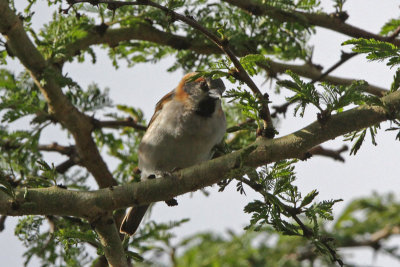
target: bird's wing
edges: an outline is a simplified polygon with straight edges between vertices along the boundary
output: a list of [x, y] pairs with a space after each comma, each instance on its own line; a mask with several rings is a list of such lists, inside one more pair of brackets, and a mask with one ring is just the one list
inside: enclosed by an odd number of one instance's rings
[[174, 96], [175, 92], [175, 90], [173, 90], [167, 94], [163, 97], [161, 99], [159, 102], [157, 102], [155, 109], [155, 111], [148, 125], [148, 128], [160, 113], [162, 109], [165, 104], [166, 103], [172, 100]]

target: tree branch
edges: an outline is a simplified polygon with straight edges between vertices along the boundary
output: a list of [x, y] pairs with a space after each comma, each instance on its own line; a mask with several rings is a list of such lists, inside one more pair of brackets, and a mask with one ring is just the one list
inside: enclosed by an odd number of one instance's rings
[[312, 80], [311, 82], [314, 83], [321, 80], [322, 79], [328, 75], [336, 69], [342, 65], [347, 61], [358, 54], [356, 53], [347, 53], [342, 51], [341, 59], [327, 70], [318, 77]]
[[400, 112], [400, 91], [396, 91], [381, 98], [384, 107], [380, 106], [371, 106], [365, 105], [333, 115], [322, 125], [317, 121], [300, 130], [286, 136], [275, 139], [267, 139], [260, 137], [251, 145], [240, 150], [194, 166], [174, 172], [171, 177], [147, 180], [142, 182], [107, 188], [89, 192], [78, 192], [55, 187], [40, 189], [15, 189], [15, 198], [2, 192], [0, 194], [0, 214], [7, 215], [20, 215], [33, 214], [44, 215], [48, 214], [74, 216], [85, 218], [90, 221], [94, 221], [102, 216], [104, 212], [135, 205], [167, 200], [182, 194], [200, 189], [218, 182], [224, 179], [237, 177], [239, 169], [245, 166], [254, 167], [285, 159], [302, 157], [308, 150], [317, 145], [347, 133], [368, 127], [390, 119], [396, 113]]
[[38, 146], [38, 150], [42, 151], [51, 152], [57, 152], [63, 155], [71, 156], [75, 153], [75, 147], [73, 146], [62, 146], [55, 142], [54, 143], [46, 145], [40, 145]]
[[125, 120], [106, 121], [94, 120], [94, 123], [95, 128], [114, 128], [127, 127], [131, 127], [137, 130], [144, 131], [148, 128], [147, 127], [143, 125], [138, 124], [131, 118], [129, 118]]
[[370, 237], [363, 240], [349, 240], [342, 242], [344, 243], [339, 244], [339, 247], [345, 248], [346, 247], [356, 247], [367, 246], [375, 249], [380, 247], [379, 243], [383, 240], [388, 238], [393, 235], [399, 235], [400, 233], [400, 227], [398, 226], [388, 226], [374, 233], [371, 233]]
[[144, 22], [136, 22], [134, 26], [130, 27], [115, 29], [109, 29], [103, 34], [93, 31], [87, 31], [85, 36], [76, 40], [76, 41], [67, 44], [65, 57], [59, 59], [54, 63], [63, 64], [66, 60], [70, 60], [74, 56], [80, 53], [81, 50], [84, 50], [93, 45], [108, 44], [111, 48], [119, 44], [119, 42], [128, 41], [133, 39], [152, 42], [157, 44], [169, 46], [175, 49], [180, 50], [187, 49], [202, 54], [220, 53], [220, 50], [212, 44], [208, 44], [200, 40], [190, 40], [186, 37], [172, 34], [167, 32], [161, 31], [155, 28], [148, 23]]
[[298, 22], [302, 24], [308, 24], [328, 29], [356, 38], [365, 38], [369, 39], [372, 38], [377, 40], [389, 42], [397, 46], [400, 46], [400, 40], [389, 36], [387, 37], [372, 33], [346, 23], [341, 19], [339, 17], [322, 13], [308, 13], [294, 10], [286, 11], [267, 5], [259, 3], [253, 0], [221, 0], [238, 7], [256, 16], [267, 16], [282, 21]]
[[345, 162], [345, 160], [342, 156], [341, 153], [342, 153], [349, 150], [347, 145], [343, 145], [342, 148], [335, 150], [327, 149], [323, 147], [320, 145], [314, 147], [308, 151], [311, 155], [318, 155], [333, 158], [331, 159], [337, 160], [343, 162]]
[[57, 173], [63, 174], [69, 170], [69, 169], [77, 164], [72, 158], [69, 159], [63, 162], [56, 166], [55, 171], [56, 169]]
[[95, 222], [95, 229], [98, 234], [99, 235], [103, 250], [108, 262], [108, 266], [113, 267], [128, 267], [128, 263], [124, 251], [121, 240], [120, 240], [116, 225], [112, 216], [103, 216], [101, 220]]

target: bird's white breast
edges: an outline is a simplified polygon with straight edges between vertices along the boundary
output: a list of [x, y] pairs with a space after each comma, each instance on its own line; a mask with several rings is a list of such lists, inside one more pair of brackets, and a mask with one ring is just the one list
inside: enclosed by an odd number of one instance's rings
[[184, 168], [209, 159], [211, 158], [211, 149], [222, 140], [226, 129], [226, 125], [225, 116], [222, 110], [220, 101], [217, 103], [215, 111], [210, 118], [197, 115], [194, 111], [189, 109], [181, 101], [170, 101], [165, 104], [160, 112], [146, 132], [139, 147], [139, 167], [142, 171], [142, 178], [159, 171], [171, 171], [175, 168]]

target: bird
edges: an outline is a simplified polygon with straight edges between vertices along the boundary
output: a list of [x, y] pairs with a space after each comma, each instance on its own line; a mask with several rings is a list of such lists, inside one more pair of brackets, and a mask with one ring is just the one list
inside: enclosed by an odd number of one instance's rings
[[[162, 176], [177, 169], [188, 167], [212, 158], [214, 146], [221, 142], [226, 132], [226, 119], [221, 103], [221, 98], [226, 86], [220, 78], [214, 79], [202, 76], [196, 72], [192, 72], [185, 75], [175, 89], [164, 96], [156, 105], [155, 111], [149, 123], [138, 149], [138, 167], [141, 172], [141, 180]], [[122, 222], [120, 232], [130, 235], [134, 234], [138, 228], [149, 206], [149, 204], [131, 207]]]

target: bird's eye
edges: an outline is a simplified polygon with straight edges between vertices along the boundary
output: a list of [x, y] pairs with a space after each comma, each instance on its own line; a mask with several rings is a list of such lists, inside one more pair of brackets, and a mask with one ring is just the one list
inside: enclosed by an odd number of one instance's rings
[[201, 90], [206, 92], [210, 90], [209, 89], [208, 85], [206, 81], [202, 81], [200, 85]]

